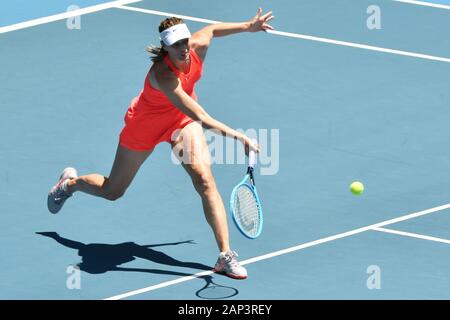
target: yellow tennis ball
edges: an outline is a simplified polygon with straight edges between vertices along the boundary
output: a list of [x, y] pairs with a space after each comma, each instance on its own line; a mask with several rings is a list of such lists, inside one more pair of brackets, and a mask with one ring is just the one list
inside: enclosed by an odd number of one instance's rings
[[350, 184], [350, 190], [353, 194], [358, 195], [362, 194], [364, 190], [364, 186], [361, 182], [357, 181], [354, 182]]

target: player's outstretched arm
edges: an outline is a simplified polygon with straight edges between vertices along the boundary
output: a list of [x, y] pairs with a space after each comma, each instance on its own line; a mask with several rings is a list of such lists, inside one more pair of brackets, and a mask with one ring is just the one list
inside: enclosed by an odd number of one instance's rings
[[213, 24], [205, 27], [194, 33], [191, 39], [191, 46], [196, 49], [197, 52], [203, 59], [212, 39], [215, 37], [220, 37], [234, 34], [242, 32], [254, 32], [271, 30], [275, 29], [267, 23], [274, 18], [271, 11], [265, 14], [262, 14], [262, 8], [259, 8], [256, 15], [251, 19], [244, 22], [234, 23], [230, 22]]

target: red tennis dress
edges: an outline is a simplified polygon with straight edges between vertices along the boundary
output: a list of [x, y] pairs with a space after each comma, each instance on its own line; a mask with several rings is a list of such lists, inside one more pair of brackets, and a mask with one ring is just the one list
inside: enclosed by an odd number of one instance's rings
[[[145, 79], [144, 87], [140, 94], [132, 100], [124, 118], [125, 125], [120, 134], [120, 145], [129, 149], [137, 151], [147, 151], [152, 150], [155, 146], [161, 142], [171, 142], [173, 132], [184, 127], [194, 121], [178, 109], [163, 92], [152, 87], [149, 79], [151, 67]], [[184, 91], [195, 100], [197, 100], [197, 96], [194, 90], [195, 83], [201, 78], [203, 67], [202, 62], [194, 50], [190, 50], [190, 67], [188, 72], [184, 73], [176, 68], [167, 55], [164, 56], [164, 61], [180, 80]]]

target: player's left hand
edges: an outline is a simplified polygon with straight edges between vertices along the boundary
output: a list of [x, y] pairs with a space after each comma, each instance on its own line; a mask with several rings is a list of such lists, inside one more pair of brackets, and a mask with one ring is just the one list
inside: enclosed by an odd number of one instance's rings
[[274, 29], [271, 25], [267, 24], [267, 22], [275, 18], [272, 14], [272, 10], [262, 16], [262, 8], [259, 8], [257, 13], [253, 19], [249, 21], [249, 27], [248, 31], [251, 32], [265, 31], [270, 30], [274, 30]]

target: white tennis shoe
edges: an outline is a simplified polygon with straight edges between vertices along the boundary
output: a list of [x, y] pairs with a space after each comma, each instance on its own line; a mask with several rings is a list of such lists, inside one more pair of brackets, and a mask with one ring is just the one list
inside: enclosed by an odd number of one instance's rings
[[229, 251], [227, 252], [221, 252], [213, 270], [217, 273], [223, 274], [229, 277], [236, 279], [247, 279], [247, 272], [245, 268], [241, 266], [237, 260], [237, 253], [233, 251]]
[[47, 205], [50, 212], [54, 214], [58, 213], [67, 199], [72, 196], [72, 193], [67, 192], [67, 182], [71, 179], [77, 178], [77, 171], [73, 168], [69, 167], [64, 169], [60, 176], [58, 183], [52, 188], [48, 195]]

